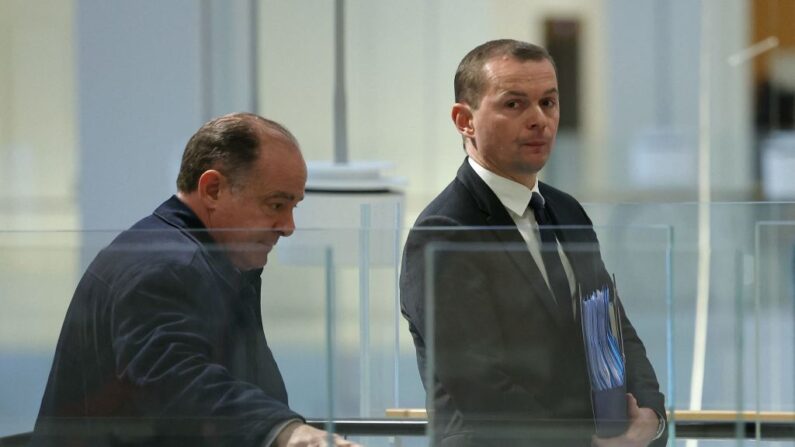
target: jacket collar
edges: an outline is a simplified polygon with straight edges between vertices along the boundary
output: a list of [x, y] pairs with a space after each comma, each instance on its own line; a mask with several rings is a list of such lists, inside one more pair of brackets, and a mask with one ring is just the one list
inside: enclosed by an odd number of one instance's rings
[[[506, 209], [492, 190], [477, 174], [472, 168], [466, 158], [457, 172], [457, 178], [470, 193], [481, 211], [485, 214], [486, 222], [488, 226], [498, 226], [515, 227], [515, 224]], [[521, 238], [517, 231], [517, 235]]]
[[239, 290], [252, 283], [256, 284], [259, 279], [263, 269], [261, 268], [243, 272], [234, 266], [220, 246], [213, 238], [203, 223], [193, 211], [174, 194], [164, 202], [154, 211], [153, 215], [173, 227], [179, 230], [190, 239], [196, 243], [207, 256], [211, 266], [225, 282], [235, 289]]
[[[470, 193], [479, 208], [484, 215], [487, 226], [492, 227], [497, 238], [502, 242], [509, 245], [507, 251], [508, 255], [525, 276], [536, 295], [550, 314], [560, 327], [567, 327], [568, 323], [563, 321], [557, 309], [557, 304], [551, 292], [547, 286], [538, 267], [526, 249], [517, 249], [513, 247], [525, 247], [526, 243], [516, 227], [515, 223], [497, 196], [486, 183], [482, 180], [465, 159], [458, 171], [457, 178]], [[464, 224], [472, 224], [468, 222]]]

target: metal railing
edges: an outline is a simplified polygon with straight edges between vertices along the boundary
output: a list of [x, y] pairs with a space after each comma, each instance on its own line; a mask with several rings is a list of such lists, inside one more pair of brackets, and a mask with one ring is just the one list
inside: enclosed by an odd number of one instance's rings
[[[675, 438], [680, 439], [750, 439], [773, 440], [795, 440], [795, 413], [711, 412], [707, 411], [693, 412], [682, 412], [676, 411], [669, 423], [674, 426]], [[335, 432], [346, 437], [355, 436], [425, 436], [428, 423], [427, 419], [419, 417], [420, 411], [414, 410], [413, 417], [373, 419], [358, 418], [336, 419], [332, 421], [320, 419], [310, 419], [306, 423], [320, 429], [332, 427]], [[0, 447], [26, 447], [32, 434], [28, 432], [4, 437], [0, 437]]]

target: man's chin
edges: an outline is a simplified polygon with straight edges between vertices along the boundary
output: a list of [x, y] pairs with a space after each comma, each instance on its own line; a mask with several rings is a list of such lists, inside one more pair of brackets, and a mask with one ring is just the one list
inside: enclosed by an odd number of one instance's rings
[[264, 253], [264, 254], [257, 256], [257, 258], [253, 260], [253, 264], [254, 266], [250, 269], [255, 269], [264, 267], [267, 264], [268, 260], [269, 252]]
[[255, 253], [247, 252], [249, 253], [243, 253], [233, 262], [240, 271], [247, 271], [262, 268], [267, 264], [269, 252]]
[[527, 173], [531, 173], [536, 174], [542, 170], [546, 164], [548, 157], [537, 157], [537, 158], [523, 162], [519, 168], [522, 172]]

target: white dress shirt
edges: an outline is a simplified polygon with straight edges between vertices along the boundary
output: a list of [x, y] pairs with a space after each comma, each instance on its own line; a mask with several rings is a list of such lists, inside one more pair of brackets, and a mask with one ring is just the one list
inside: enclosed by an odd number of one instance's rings
[[[516, 225], [519, 232], [526, 243], [531, 255], [538, 266], [548, 286], [551, 290], [548, 277], [541, 254], [541, 245], [538, 227], [533, 211], [528, 207], [533, 191], [544, 197], [540, 193], [537, 179], [532, 189], [514, 181], [500, 176], [490, 171], [482, 166], [472, 158], [468, 156], [468, 162], [475, 172], [494, 193], [505, 208]], [[569, 285], [569, 288], [572, 292], [576, 290], [574, 273], [568, 259], [558, 242], [557, 247]]]

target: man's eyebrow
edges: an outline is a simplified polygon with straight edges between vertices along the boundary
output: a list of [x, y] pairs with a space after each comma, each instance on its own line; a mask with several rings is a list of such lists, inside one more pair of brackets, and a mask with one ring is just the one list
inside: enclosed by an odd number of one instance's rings
[[[502, 96], [509, 96], [528, 97], [528, 94], [522, 91], [506, 90], [501, 93]], [[559, 94], [558, 89], [553, 87], [543, 92], [543, 96], [550, 95], [555, 94], [555, 95]]]
[[[272, 198], [286, 199], [291, 201], [296, 200], [296, 195], [286, 192], [280, 191], [276, 191], [266, 195], [266, 199], [274, 199]], [[302, 200], [304, 196], [302, 196], [297, 200]]]
[[507, 90], [502, 92], [502, 96], [511, 96], [526, 97], [528, 96], [525, 92], [519, 91]]

